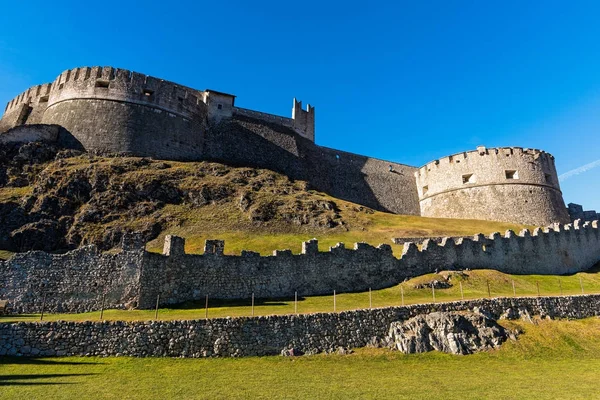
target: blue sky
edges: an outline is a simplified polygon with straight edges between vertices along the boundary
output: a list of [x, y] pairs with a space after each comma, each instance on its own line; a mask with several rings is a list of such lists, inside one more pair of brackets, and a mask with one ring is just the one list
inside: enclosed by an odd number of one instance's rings
[[[318, 144], [417, 166], [446, 155], [471, 149], [478, 145], [534, 147], [544, 149], [556, 156], [559, 175], [600, 159], [600, 2], [514, 1], [333, 2], [304, 0], [287, 2], [195, 1], [95, 2], [34, 0], [4, 4], [0, 20], [0, 104], [4, 104], [29, 86], [52, 81], [61, 71], [79, 66], [107, 65], [130, 69], [200, 89], [210, 88], [236, 94], [238, 106], [289, 116], [293, 96], [316, 106]], [[577, 202], [600, 211], [600, 166], [566, 178], [561, 184], [566, 202]]]

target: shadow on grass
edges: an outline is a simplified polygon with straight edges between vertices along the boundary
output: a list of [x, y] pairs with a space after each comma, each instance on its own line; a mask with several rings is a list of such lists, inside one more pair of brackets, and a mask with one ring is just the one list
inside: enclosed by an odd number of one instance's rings
[[[217, 299], [211, 300], [209, 297], [209, 308], [230, 307], [251, 307], [252, 303], [251, 299], [233, 299], [229, 300]], [[294, 302], [294, 297], [289, 298], [277, 298], [265, 299], [255, 298], [254, 305], [257, 306], [291, 306]], [[205, 309], [205, 300], [196, 300], [177, 304], [169, 305], [170, 309], [178, 310], [193, 309]], [[298, 303], [305, 300], [307, 298], [298, 296]]]
[[81, 362], [77, 361], [73, 361], [53, 360], [36, 358], [22, 357], [0, 357], [0, 365], [14, 364], [17, 365], [47, 365], [51, 366], [70, 365], [101, 365], [106, 363], [101, 362], [89, 361]]
[[27, 380], [47, 379], [54, 378], [77, 377], [81, 377], [93, 375], [98, 375], [93, 373], [83, 373], [81, 374], [40, 374], [18, 375], [0, 375], [0, 386], [13, 386], [46, 385], [57, 385], [74, 384], [77, 382], [31, 382]]

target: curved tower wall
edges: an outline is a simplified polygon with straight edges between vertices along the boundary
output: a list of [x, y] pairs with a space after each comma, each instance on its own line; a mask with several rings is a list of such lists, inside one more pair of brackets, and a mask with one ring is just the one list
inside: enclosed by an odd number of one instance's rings
[[422, 216], [432, 217], [491, 220], [497, 221], [516, 222], [533, 225], [547, 225], [554, 222], [567, 223], [569, 219], [560, 189], [553, 156], [540, 150], [517, 148], [498, 148], [488, 149], [480, 147], [475, 151], [461, 153], [430, 162], [415, 173]]
[[99, 150], [113, 152], [130, 152], [136, 155], [167, 159], [187, 160], [198, 159], [202, 156], [203, 137], [206, 130], [207, 111], [199, 93], [195, 90], [166, 81], [126, 70], [109, 67], [86, 67], [64, 71], [52, 84], [47, 105], [41, 123], [60, 125], [66, 129], [88, 150]]

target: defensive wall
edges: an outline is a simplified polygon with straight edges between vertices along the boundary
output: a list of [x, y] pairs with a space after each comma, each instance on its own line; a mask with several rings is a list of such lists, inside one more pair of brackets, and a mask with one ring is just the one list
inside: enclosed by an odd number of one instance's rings
[[600, 315], [600, 295], [583, 295], [579, 296], [524, 298], [500, 298], [358, 310], [335, 313], [211, 319], [207, 320], [129, 322], [122, 321], [112, 322], [39, 322], [0, 323], [0, 355], [35, 357], [44, 356], [101, 356], [170, 357], [232, 357], [278, 355], [284, 350], [294, 349], [297, 353], [313, 354], [323, 352], [334, 352], [341, 348], [357, 348], [384, 341], [392, 322], [407, 320], [412, 317], [433, 312], [477, 310], [494, 319], [503, 317], [514, 318], [515, 314], [538, 315], [542, 317], [578, 319]]
[[597, 221], [582, 224], [578, 220], [572, 225], [557, 225], [550, 229], [523, 230], [518, 235], [509, 230], [504, 234], [476, 235], [471, 239], [443, 239], [440, 244], [427, 239], [420, 248], [413, 243], [405, 243], [401, 258], [395, 258], [388, 244], [375, 247], [359, 242], [351, 250], [340, 244], [320, 253], [317, 240], [304, 241], [301, 255], [287, 250], [278, 250], [271, 256], [263, 256], [246, 250], [239, 255], [225, 255], [223, 241], [207, 241], [203, 255], [184, 254], [185, 239], [170, 236], [166, 238], [163, 254], [147, 253], [138, 235], [125, 235], [122, 253], [100, 253], [92, 245], [61, 255], [52, 255], [41, 252], [22, 253], [0, 263], [0, 298], [9, 300], [13, 312], [40, 312], [45, 297], [46, 311], [79, 312], [99, 309], [102, 293], [106, 292], [104, 303], [107, 308], [124, 307], [154, 308], [158, 295], [163, 305], [202, 299], [207, 295], [216, 299], [248, 299], [253, 292], [257, 298], [273, 298], [293, 296], [296, 291], [302, 296], [329, 294], [333, 292], [351, 292], [389, 287], [409, 278], [439, 270], [456, 269], [492, 269], [511, 274], [568, 274], [587, 270], [600, 261], [600, 237]]
[[433, 161], [418, 170], [416, 177], [420, 203], [421, 215], [429, 217], [446, 217], [464, 219], [488, 219], [500, 221], [514, 220], [526, 224], [539, 226], [553, 220], [557, 222], [568, 222], [569, 218], [560, 189], [553, 156], [540, 150], [514, 147], [506, 148], [491, 148], [480, 147], [475, 151], [460, 153]]
[[83, 67], [65, 71], [52, 83], [33, 87], [9, 102], [0, 123], [0, 132], [16, 127], [31, 124], [55, 124], [61, 126], [78, 147], [90, 150], [176, 160], [210, 160], [251, 167], [268, 168], [308, 182], [316, 189], [340, 198], [376, 209], [400, 214], [504, 221], [542, 226], [557, 222], [569, 222], [560, 190], [553, 157], [542, 151], [517, 148], [488, 149], [484, 148], [439, 159], [419, 168], [322, 147], [315, 144], [315, 108], [309, 105], [304, 110], [301, 102], [294, 99], [291, 118], [236, 107], [234, 95], [207, 89], [202, 91], [127, 70], [108, 67]]
[[583, 221], [591, 221], [600, 219], [600, 213], [598, 213], [594, 210], [584, 210], [583, 206], [578, 204], [570, 203], [567, 205], [568, 211], [571, 221], [574, 221], [579, 219]]

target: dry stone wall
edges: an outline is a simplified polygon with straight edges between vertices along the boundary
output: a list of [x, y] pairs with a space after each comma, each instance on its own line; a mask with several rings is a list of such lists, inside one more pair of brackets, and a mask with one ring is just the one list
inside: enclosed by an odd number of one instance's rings
[[205, 320], [128, 322], [70, 322], [16, 323], [0, 324], [0, 356], [65, 356], [208, 357], [231, 357], [277, 355], [283, 350], [293, 349], [296, 354], [335, 351], [339, 348], [356, 348], [384, 340], [392, 322], [406, 320], [414, 316], [434, 312], [462, 311], [475, 309], [494, 319], [518, 312], [554, 318], [584, 318], [600, 315], [600, 295], [581, 296], [528, 298], [498, 298], [435, 304], [427, 304], [333, 313], [273, 316], [248, 318], [225, 318]]
[[257, 298], [276, 298], [293, 296], [296, 291], [301, 296], [360, 291], [389, 287], [409, 278], [438, 270], [457, 269], [492, 269], [514, 274], [567, 274], [587, 270], [600, 261], [600, 235], [597, 221], [583, 224], [577, 221], [572, 225], [557, 225], [550, 229], [537, 229], [532, 233], [524, 229], [519, 235], [509, 230], [505, 234], [477, 235], [471, 239], [443, 239], [439, 244], [432, 240], [426, 240], [419, 249], [415, 243], [405, 243], [401, 259], [394, 257], [389, 245], [374, 247], [364, 243], [356, 243], [353, 249], [347, 249], [341, 243], [321, 253], [316, 240], [304, 242], [302, 254], [293, 254], [288, 250], [275, 251], [272, 256], [260, 256], [257, 252], [243, 251], [241, 255], [225, 255], [223, 241], [207, 241], [204, 255], [189, 255], [184, 252], [185, 239], [167, 236], [163, 255], [146, 252], [138, 235], [125, 235], [122, 253], [99, 253], [95, 247], [86, 247], [61, 255], [32, 252], [20, 254], [0, 264], [0, 298], [9, 300], [13, 312], [39, 312], [45, 295], [46, 309], [50, 311], [75, 312], [100, 309], [102, 293], [106, 292], [105, 307], [153, 308], [158, 296], [162, 305], [202, 299], [207, 295], [214, 299], [249, 299], [253, 292]]
[[103, 301], [106, 308], [122, 308], [135, 305], [139, 296], [139, 279], [142, 268], [143, 254], [143, 247], [127, 245], [126, 241], [123, 251], [116, 254], [100, 253], [95, 246], [87, 246], [62, 255], [54, 255], [39, 251], [17, 254], [7, 261], [0, 263], [0, 299], [8, 299], [12, 313], [40, 313], [43, 307], [46, 312], [81, 312], [100, 309]]

